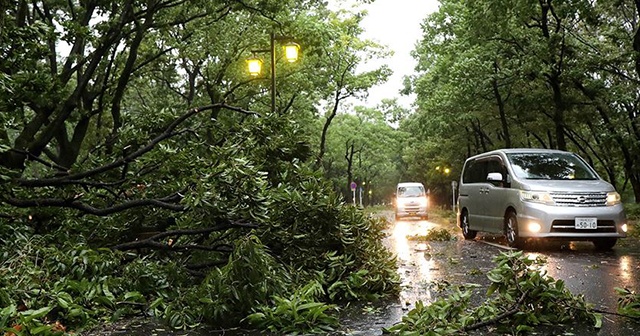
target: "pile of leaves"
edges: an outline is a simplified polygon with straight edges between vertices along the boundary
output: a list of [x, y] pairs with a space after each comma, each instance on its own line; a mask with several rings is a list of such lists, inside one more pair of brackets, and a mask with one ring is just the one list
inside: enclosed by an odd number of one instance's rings
[[231, 229], [220, 238], [232, 247], [226, 261], [219, 266], [209, 268], [205, 273], [191, 272], [185, 266], [195, 260], [205, 260], [206, 253], [180, 253], [170, 248], [185, 245], [191, 241], [181, 238], [165, 249], [157, 251], [122, 251], [115, 249], [94, 247], [84, 240], [86, 235], [72, 236], [65, 230], [44, 235], [36, 234], [27, 226], [0, 226], [0, 332], [19, 332], [35, 335], [56, 335], [68, 332], [79, 332], [129, 316], [140, 315], [155, 316], [174, 329], [188, 329], [201, 324], [214, 323], [219, 326], [255, 328], [281, 333], [301, 333], [324, 332], [338, 327], [337, 308], [339, 303], [358, 300], [371, 300], [397, 294], [399, 285], [395, 259], [382, 244], [383, 230], [387, 224], [383, 219], [370, 218], [354, 207], [345, 205], [320, 182], [313, 178], [306, 178], [302, 189], [280, 187], [265, 193], [267, 206], [275, 199], [279, 207], [267, 207], [260, 226], [244, 233]]
[[563, 280], [556, 280], [546, 274], [543, 268], [546, 262], [541, 258], [531, 259], [525, 256], [522, 251], [502, 253], [493, 259], [497, 266], [486, 275], [491, 282], [487, 291], [485, 301], [477, 307], [471, 307], [475, 286], [455, 286], [450, 289], [451, 293], [426, 306], [423, 302], [417, 302], [414, 308], [398, 324], [386, 329], [385, 333], [396, 335], [457, 335], [488, 326], [496, 327], [498, 333], [508, 333], [514, 335], [524, 334], [539, 325], [558, 325], [582, 321], [590, 323], [596, 328], [601, 328], [602, 315], [594, 312], [591, 305], [587, 303], [581, 295], [573, 295], [565, 286]]
[[446, 229], [442, 228], [440, 229], [432, 229], [428, 231], [425, 235], [415, 235], [406, 237], [410, 240], [415, 241], [448, 241], [457, 240], [456, 235], [451, 233], [452, 232]]

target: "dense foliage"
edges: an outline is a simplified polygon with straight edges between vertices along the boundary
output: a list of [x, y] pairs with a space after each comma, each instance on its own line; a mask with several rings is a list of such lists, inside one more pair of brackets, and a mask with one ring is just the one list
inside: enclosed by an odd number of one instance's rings
[[[202, 269], [187, 265], [203, 265], [207, 259], [206, 255], [180, 253], [180, 246], [194, 246], [183, 238], [163, 250], [148, 254], [143, 247], [139, 252], [123, 252], [102, 248], [93, 248], [75, 239], [63, 240], [55, 234], [35, 235], [26, 227], [16, 228], [3, 234], [0, 303], [3, 308], [0, 315], [5, 331], [16, 325], [35, 334], [42, 332], [54, 332], [59, 324], [72, 330], [116, 320], [124, 316], [145, 313], [164, 319], [170, 327], [187, 328], [205, 322], [223, 326], [247, 325], [271, 330], [312, 332], [338, 327], [334, 303], [363, 299], [370, 300], [396, 293], [399, 282], [394, 259], [382, 244], [382, 231], [386, 226], [386, 220], [367, 218], [353, 207], [332, 203], [336, 198], [307, 203], [313, 196], [313, 191], [281, 195], [279, 205], [298, 210], [293, 223], [281, 222], [277, 215], [271, 218], [274, 224], [265, 223], [252, 231], [270, 243], [270, 249], [255, 235], [223, 240], [232, 242], [229, 256], [217, 267]], [[285, 314], [288, 310], [299, 318], [291, 319]], [[324, 225], [326, 232], [312, 232], [316, 228], [322, 230]], [[331, 193], [320, 188], [316, 192]]]
[[[363, 13], [328, 10], [324, 1], [94, 1], [76, 2], [3, 0], [0, 15], [0, 256], [0, 331], [45, 334], [76, 331], [133, 314], [147, 313], [165, 320], [173, 328], [185, 328], [205, 322], [235, 326], [243, 324], [273, 330], [317, 331], [335, 327], [334, 304], [346, 300], [373, 299], [399, 291], [394, 257], [380, 243], [385, 221], [370, 219], [346, 203], [312, 166], [322, 167], [321, 124], [330, 125], [329, 114], [340, 106], [340, 98], [329, 108], [319, 107], [332, 98], [358, 96], [389, 75], [386, 67], [358, 74], [355, 66], [364, 58], [385, 53], [382, 47], [358, 37]], [[285, 64], [280, 48], [273, 50], [277, 71], [276, 109], [271, 111], [270, 79], [275, 73], [249, 78], [244, 69], [247, 57], [264, 52], [264, 45], [286, 43], [290, 36], [304, 48], [301, 63]], [[309, 317], [302, 321], [287, 319], [287, 311]]]

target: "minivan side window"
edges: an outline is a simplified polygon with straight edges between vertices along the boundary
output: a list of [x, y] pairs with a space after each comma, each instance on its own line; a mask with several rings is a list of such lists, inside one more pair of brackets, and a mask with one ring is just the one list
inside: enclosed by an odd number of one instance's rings
[[504, 183], [506, 179], [507, 170], [501, 159], [497, 157], [491, 157], [487, 162], [487, 174], [490, 173], [501, 173], [503, 177], [503, 181], [497, 182], [490, 182], [496, 186], [503, 187], [505, 186]]
[[463, 175], [463, 183], [479, 183], [486, 182], [487, 172], [487, 160], [474, 160], [468, 162], [465, 171]]
[[463, 183], [486, 183], [488, 173], [495, 172], [500, 172], [505, 178], [507, 173], [506, 169], [500, 158], [496, 157], [490, 157], [488, 158], [484, 158], [473, 160], [468, 162], [463, 175]]

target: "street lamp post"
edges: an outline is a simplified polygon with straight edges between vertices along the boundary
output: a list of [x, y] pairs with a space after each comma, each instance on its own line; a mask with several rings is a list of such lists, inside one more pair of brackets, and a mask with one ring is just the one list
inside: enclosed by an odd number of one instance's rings
[[255, 57], [255, 53], [261, 53], [268, 52], [270, 55], [270, 66], [271, 76], [270, 80], [271, 106], [271, 113], [275, 112], [276, 106], [276, 48], [275, 50], [276, 41], [289, 41], [284, 46], [285, 52], [285, 56], [288, 62], [294, 62], [298, 59], [299, 45], [293, 42], [293, 38], [285, 36], [277, 36], [274, 32], [270, 32], [270, 49], [251, 50], [254, 56], [247, 60], [250, 74], [254, 76], [260, 75], [262, 62], [259, 58]]
[[271, 65], [270, 63], [271, 69], [271, 112], [274, 113], [276, 108], [276, 80], [275, 51], [276, 53], [275, 46], [275, 42], [276, 36], [272, 31], [270, 34], [270, 57]]

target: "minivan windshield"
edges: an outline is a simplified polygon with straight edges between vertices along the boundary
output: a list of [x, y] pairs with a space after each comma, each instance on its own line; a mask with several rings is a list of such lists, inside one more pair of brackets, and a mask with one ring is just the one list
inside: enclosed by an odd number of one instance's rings
[[578, 157], [571, 153], [508, 153], [507, 156], [513, 168], [515, 175], [520, 178], [529, 179], [560, 180], [594, 180], [598, 178], [591, 169]]
[[424, 196], [425, 194], [424, 188], [421, 186], [400, 186], [402, 187], [398, 187], [398, 191], [397, 196], [400, 197], [417, 197]]

